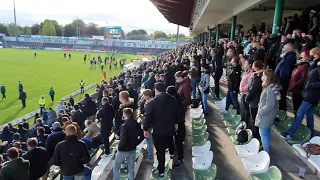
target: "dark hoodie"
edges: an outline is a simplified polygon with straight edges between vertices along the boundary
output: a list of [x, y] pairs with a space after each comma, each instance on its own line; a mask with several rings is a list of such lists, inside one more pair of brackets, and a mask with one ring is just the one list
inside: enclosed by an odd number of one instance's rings
[[125, 120], [121, 127], [120, 140], [118, 148], [118, 151], [124, 151], [126, 152], [135, 150], [137, 145], [140, 143], [143, 137], [143, 133], [140, 125], [136, 120], [132, 119], [128, 119], [126, 120]]
[[235, 92], [237, 92], [238, 94], [241, 80], [241, 66], [242, 65], [239, 64], [235, 65], [235, 66], [231, 68], [231, 71], [229, 75], [228, 76], [228, 90]]
[[14, 133], [8, 130], [10, 129], [6, 126], [3, 130], [1, 136], [2, 143], [4, 141], [8, 141], [8, 143], [11, 143], [13, 139], [13, 135]]
[[134, 111], [134, 117], [137, 117], [135, 116], [136, 112], [136, 108], [137, 109], [135, 105], [134, 100], [131, 98], [130, 97], [128, 102], [124, 104], [120, 104], [119, 108], [115, 115], [115, 128], [114, 132], [119, 136], [120, 136], [121, 128], [121, 126], [124, 122], [122, 118], [123, 114], [123, 109], [126, 108], [132, 108]]
[[178, 107], [178, 111], [177, 111], [179, 123], [177, 124], [181, 124], [183, 123], [184, 125], [185, 121], [185, 110], [183, 104], [179, 95], [177, 92], [175, 87], [174, 86], [171, 86], [167, 87], [167, 93], [175, 98], [177, 102]]

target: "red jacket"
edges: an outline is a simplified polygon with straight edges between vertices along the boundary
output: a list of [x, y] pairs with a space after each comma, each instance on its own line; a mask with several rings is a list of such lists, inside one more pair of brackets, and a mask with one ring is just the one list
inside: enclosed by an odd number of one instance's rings
[[183, 106], [186, 111], [187, 107], [191, 104], [191, 93], [192, 89], [191, 84], [191, 79], [189, 78], [187, 78], [183, 80], [180, 84], [179, 88], [177, 92], [178, 93], [183, 105]]
[[307, 76], [309, 65], [308, 63], [305, 63], [298, 65], [294, 71], [293, 71], [290, 82], [289, 87], [289, 91], [293, 92], [294, 93], [302, 93], [303, 86]]

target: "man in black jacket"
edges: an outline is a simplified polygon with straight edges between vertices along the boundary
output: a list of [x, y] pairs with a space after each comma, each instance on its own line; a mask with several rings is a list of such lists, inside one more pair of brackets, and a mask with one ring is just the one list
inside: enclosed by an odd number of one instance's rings
[[150, 127], [153, 127], [153, 136], [155, 147], [157, 151], [157, 158], [159, 162], [158, 167], [152, 173], [153, 177], [158, 178], [164, 178], [165, 160], [165, 151], [169, 146], [170, 155], [174, 154], [173, 136], [174, 132], [178, 129], [178, 125], [179, 117], [177, 111], [178, 111], [178, 107], [176, 99], [165, 92], [166, 88], [163, 83], [155, 83], [155, 91], [156, 97], [150, 101], [146, 109], [145, 118], [143, 124], [143, 128], [145, 137], [149, 137], [150, 135], [148, 131]]
[[109, 143], [109, 137], [111, 130], [113, 126], [113, 119], [115, 115], [115, 112], [112, 106], [111, 106], [107, 97], [103, 97], [105, 98], [102, 98], [102, 104], [101, 109], [97, 112], [96, 119], [98, 119], [101, 123], [101, 128], [100, 130], [102, 141], [104, 145], [105, 151], [105, 155], [109, 155], [110, 154]]
[[82, 130], [86, 129], [85, 128], [84, 121], [85, 123], [86, 118], [85, 114], [81, 111], [79, 105], [75, 104], [77, 105], [74, 105], [74, 110], [76, 111], [72, 114], [71, 119], [72, 121], [77, 123], [81, 129]]
[[215, 96], [218, 98], [220, 98], [220, 85], [219, 87], [220, 80], [222, 76], [223, 72], [223, 66], [222, 62], [223, 56], [223, 52], [219, 51], [215, 48], [211, 50], [213, 59], [214, 66], [215, 68], [214, 75], [215, 91]]
[[35, 180], [40, 178], [45, 175], [46, 175], [48, 168], [48, 161], [50, 160], [50, 156], [48, 152], [45, 148], [41, 147], [37, 147], [38, 143], [37, 139], [35, 138], [30, 138], [27, 143], [28, 145], [28, 152], [23, 155], [22, 158], [26, 159], [24, 160], [29, 160], [30, 164], [29, 173], [29, 180]]
[[164, 83], [166, 89], [168, 86], [175, 85], [175, 81], [174, 74], [170, 66], [169, 67], [169, 63], [168, 65], [167, 63], [163, 65], [163, 69], [165, 73], [164, 76]]
[[129, 180], [133, 180], [134, 178], [134, 170], [136, 151], [136, 146], [142, 141], [143, 137], [142, 138], [143, 135], [141, 127], [134, 118], [134, 110], [130, 108], [124, 108], [123, 111], [123, 118], [125, 122], [122, 124], [120, 136], [120, 140], [113, 170], [114, 179], [116, 180], [120, 179], [120, 174], [119, 172], [121, 163], [126, 159], [127, 160], [128, 172], [128, 178]]
[[254, 50], [253, 55], [253, 59], [254, 61], [259, 60], [263, 62], [264, 62], [265, 54], [265, 52], [262, 48], [261, 50], [261, 46], [260, 42], [256, 42], [252, 45], [253, 49], [253, 52]]
[[26, 91], [25, 93], [22, 89], [18, 90], [20, 91], [19, 96], [20, 101], [21, 99], [22, 104], [22, 108], [25, 108], [26, 106], [26, 100], [27, 96]]
[[226, 99], [226, 109], [224, 110], [228, 111], [230, 105], [232, 104], [239, 114], [240, 110], [240, 108], [238, 100], [238, 96], [241, 79], [241, 66], [239, 63], [239, 59], [237, 58], [233, 58], [231, 62], [232, 67], [230, 68], [231, 70], [230, 74], [228, 76], [228, 89]]
[[97, 109], [97, 107], [95, 103], [91, 98], [89, 95], [90, 94], [85, 94], [84, 112], [86, 116], [87, 119], [94, 121], [95, 116]]
[[88, 152], [86, 144], [82, 141], [79, 141], [77, 137], [77, 131], [75, 126], [71, 124], [66, 127], [66, 136], [67, 134], [66, 140], [63, 141], [57, 144], [54, 154], [53, 159], [54, 166], [55, 165], [60, 167], [63, 178], [70, 178], [74, 177], [79, 174], [84, 174], [84, 180], [91, 180], [91, 176], [92, 170], [88, 167], [83, 165], [90, 161], [90, 156]]
[[45, 147], [49, 153], [51, 158], [52, 156], [53, 158], [54, 151], [57, 144], [62, 141], [65, 140], [65, 136], [66, 136], [62, 129], [60, 123], [58, 122], [56, 122], [52, 124], [52, 132], [48, 137], [46, 142]]

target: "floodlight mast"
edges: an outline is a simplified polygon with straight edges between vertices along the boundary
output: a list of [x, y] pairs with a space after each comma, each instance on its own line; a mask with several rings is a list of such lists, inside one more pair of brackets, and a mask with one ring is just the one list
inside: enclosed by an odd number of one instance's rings
[[15, 4], [15, 0], [13, 0], [14, 14], [14, 22], [15, 26], [14, 31], [15, 32], [16, 44], [18, 41], [18, 33], [17, 29], [18, 31], [17, 27], [16, 14]]

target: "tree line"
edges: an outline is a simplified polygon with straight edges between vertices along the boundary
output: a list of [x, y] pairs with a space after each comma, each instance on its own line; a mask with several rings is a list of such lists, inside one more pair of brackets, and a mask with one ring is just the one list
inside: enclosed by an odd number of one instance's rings
[[[35, 35], [54, 36], [77, 37], [77, 36], [82, 37], [101, 36], [105, 36], [105, 27], [100, 27], [96, 24], [92, 22], [86, 23], [81, 19], [74, 19], [71, 23], [64, 25], [59, 24], [56, 20], [51, 20], [47, 19], [40, 23], [34, 24], [31, 26], [22, 26], [18, 25], [17, 30], [17, 35]], [[134, 40], [170, 40], [174, 41], [176, 38], [176, 34], [167, 34], [161, 31], [156, 31], [149, 35], [146, 30], [142, 29], [134, 30], [127, 33], [123, 39]], [[0, 32], [10, 36], [15, 36], [15, 27], [14, 23], [6, 24], [0, 23]], [[179, 34], [179, 39], [186, 41], [191, 40], [193, 38], [187, 37], [183, 34]]]

